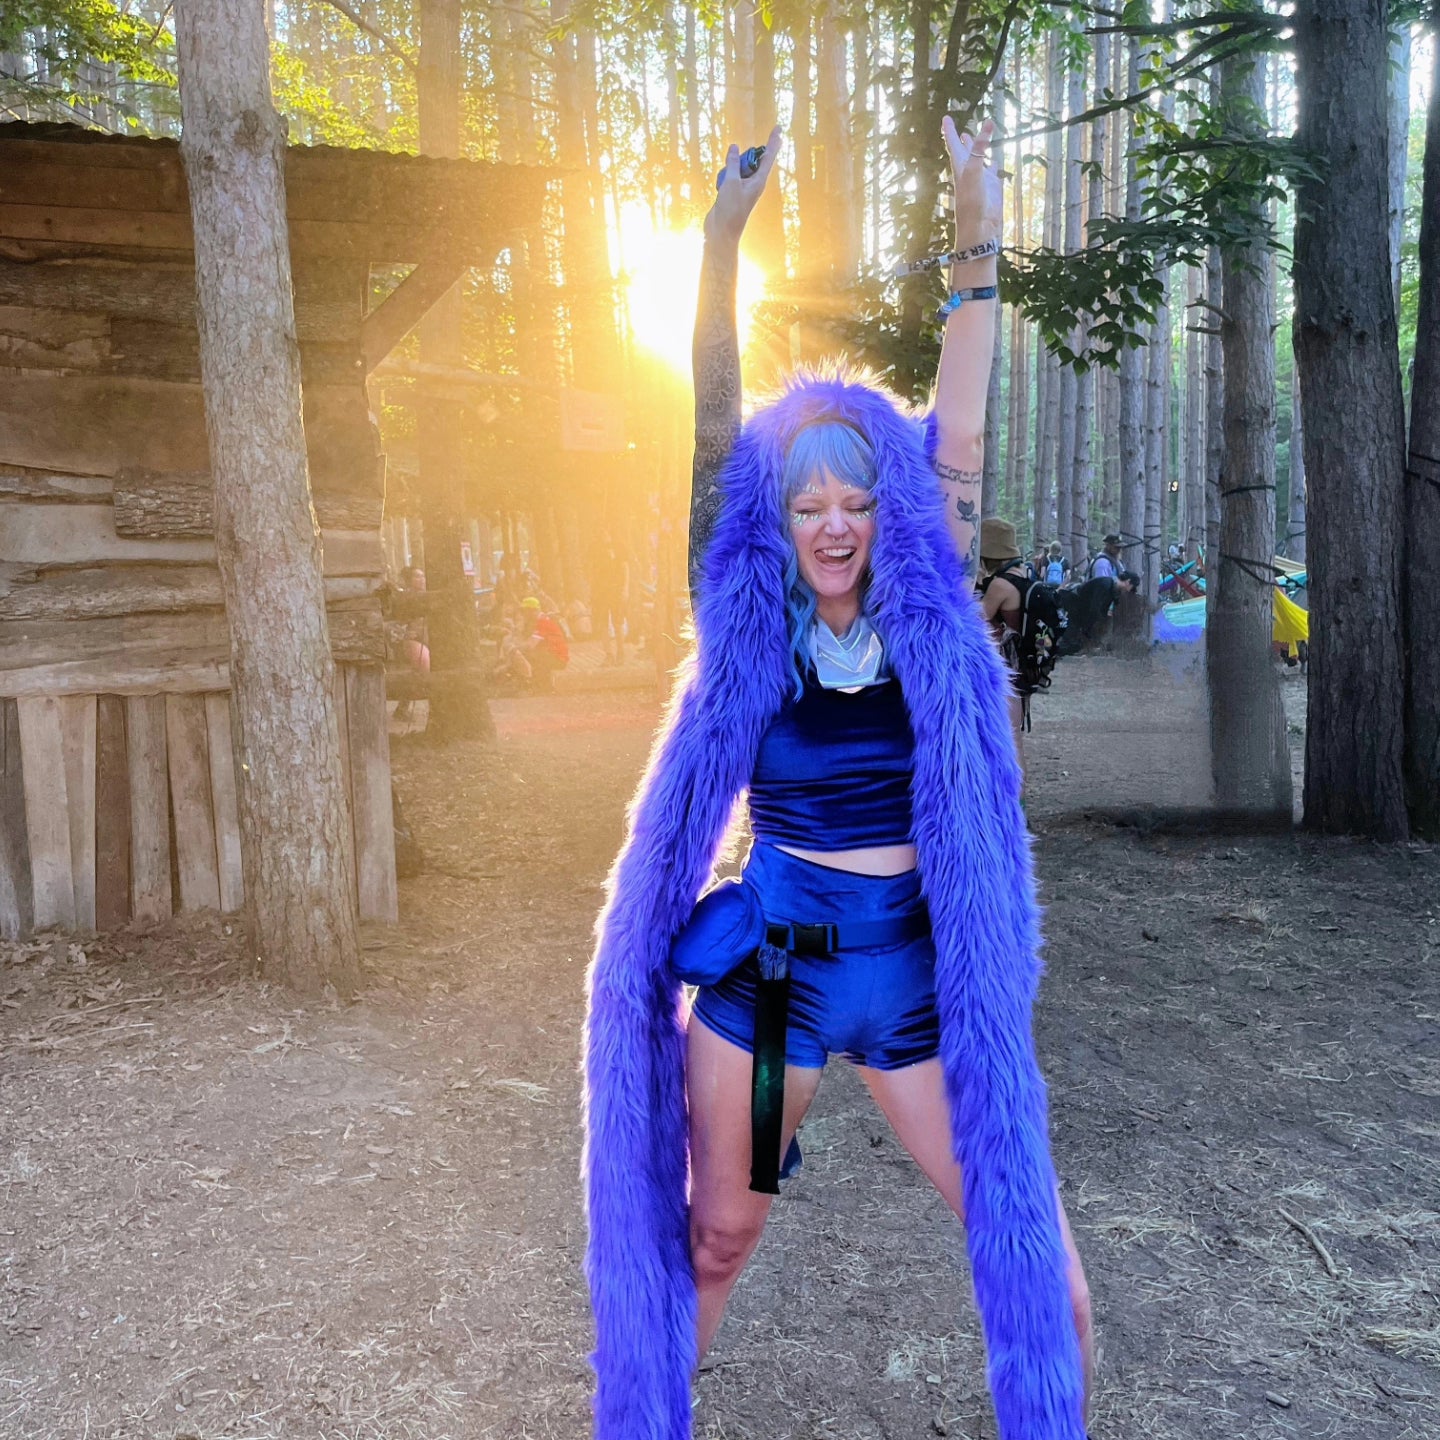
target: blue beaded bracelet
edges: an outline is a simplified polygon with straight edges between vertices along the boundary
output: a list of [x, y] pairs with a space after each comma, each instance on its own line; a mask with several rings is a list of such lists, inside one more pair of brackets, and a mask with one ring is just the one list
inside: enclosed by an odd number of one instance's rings
[[998, 287], [993, 285], [952, 292], [949, 298], [935, 311], [935, 319], [942, 322], [961, 307], [965, 301], [995, 299], [998, 294]]

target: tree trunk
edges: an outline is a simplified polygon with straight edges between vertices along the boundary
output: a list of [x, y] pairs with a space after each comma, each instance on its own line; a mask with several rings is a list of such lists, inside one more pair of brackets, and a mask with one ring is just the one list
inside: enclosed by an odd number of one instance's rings
[[[1065, 365], [1060, 370], [1057, 475], [1056, 538], [1068, 551], [1072, 538], [1072, 519], [1076, 486], [1078, 377], [1074, 366]], [[1063, 240], [1064, 253], [1073, 254], [1080, 249], [1084, 201], [1082, 161], [1083, 126], [1072, 124], [1065, 133]], [[1073, 118], [1084, 110], [1084, 60], [1071, 66], [1066, 79], [1066, 112]], [[1079, 335], [1073, 331], [1068, 341], [1072, 350], [1079, 344]]]
[[1404, 685], [1400, 593], [1403, 567], [1392, 560], [1403, 554], [1404, 421], [1396, 323], [1388, 262], [1387, 41], [1382, 7], [1363, 0], [1299, 0], [1294, 18], [1298, 90], [1298, 145], [1318, 160], [1322, 178], [1301, 178], [1297, 193], [1296, 285], [1297, 357], [1306, 404], [1305, 447], [1310, 533], [1307, 548], [1312, 616], [1304, 819], [1314, 829], [1396, 840], [1408, 833], [1402, 771]]
[[1429, 840], [1440, 840], [1440, 571], [1435, 560], [1440, 554], [1440, 43], [1432, 43], [1433, 65], [1427, 116], [1419, 247], [1419, 292], [1406, 495], [1405, 622], [1409, 664], [1406, 697], [1405, 766], [1413, 831]]
[[[983, 518], [999, 515], [1001, 498], [1002, 373], [1004, 354], [1003, 340], [1005, 328], [1002, 306], [995, 325], [992, 360], [987, 392], [983, 462], [981, 514]], [[992, 142], [992, 153], [1000, 164], [1004, 154], [1003, 126], [1006, 74], [1003, 57], [997, 73], [992, 97], [992, 112], [995, 116], [996, 133]]]
[[845, 23], [836, 0], [829, 0], [819, 18], [817, 121], [820, 181], [824, 191], [830, 284], [844, 288], [858, 276], [861, 254], [861, 206], [853, 188], [854, 155]]
[[[1212, 766], [1217, 804], [1224, 811], [1251, 811], [1291, 818], [1293, 799], [1285, 723], [1272, 656], [1273, 602], [1275, 395], [1274, 359], [1264, 245], [1255, 244], [1223, 253], [1224, 457], [1220, 485], [1220, 536], [1210, 567], [1218, 582], [1206, 624], [1206, 658], [1210, 700]], [[1222, 96], [1227, 130], [1257, 137], [1264, 133], [1264, 70], [1252, 55], [1222, 62]]]
[[1408, 163], [1412, 38], [1410, 22], [1406, 21], [1391, 32], [1389, 43], [1388, 169], [1388, 204], [1389, 252], [1393, 300], [1396, 316], [1401, 313], [1402, 245]]
[[[1156, 321], [1150, 332], [1146, 364], [1145, 473], [1145, 495], [1142, 564], [1135, 567], [1141, 574], [1148, 636], [1158, 602], [1161, 561], [1164, 549], [1164, 510], [1167, 467], [1165, 461], [1170, 429], [1172, 346], [1170, 302], [1171, 294], [1171, 274], [1168, 266], [1160, 267], [1161, 297], [1156, 309]], [[1173, 123], [1175, 111], [1174, 90], [1167, 87], [1160, 100], [1161, 118], [1166, 124]], [[1173, 16], [1173, 0], [1163, 0], [1161, 19], [1168, 23]]]
[[183, 121], [182, 147], [193, 220], [200, 357], [214, 489], [216, 547], [231, 638], [232, 718], [246, 903], [264, 973], [306, 991], [354, 992], [360, 977], [351, 827], [344, 789], [317, 525], [310, 501], [293, 305], [283, 171], [285, 129], [272, 104], [262, 10], [245, 0], [181, 0], [175, 18]]
[[[1073, 395], [1073, 372], [1060, 365], [1056, 354], [1047, 347], [1044, 353], [1045, 375], [1043, 421], [1035, 497], [1035, 545], [1058, 539], [1056, 524], [1057, 499], [1063, 482], [1061, 468], [1061, 412], [1066, 393], [1065, 374], [1069, 372]], [[1058, 130], [1047, 135], [1044, 199], [1044, 241], [1046, 248], [1057, 252], [1063, 244], [1065, 187], [1063, 136]], [[1045, 56], [1046, 70], [1046, 111], [1052, 121], [1063, 115], [1064, 95], [1060, 51], [1055, 30], [1048, 32]]]
[[[494, 734], [479, 657], [479, 634], [471, 580], [463, 570], [462, 545], [470, 533], [463, 509], [463, 421], [460, 402], [422, 381], [417, 406], [417, 444], [419, 505], [424, 534], [426, 587], [432, 598], [426, 626], [432, 666], [426, 739], [439, 744], [455, 739], [488, 739]], [[420, 15], [421, 37], [418, 80], [419, 140], [422, 153], [451, 158], [459, 156], [461, 108], [460, 0], [421, 0]], [[457, 282], [418, 324], [421, 363], [449, 367], [463, 365], [462, 312], [463, 282]]]
[[1289, 447], [1289, 471], [1287, 519], [1284, 553], [1290, 560], [1303, 564], [1306, 560], [1306, 477], [1304, 459], [1304, 420], [1298, 361], [1292, 369], [1291, 424]]
[[1205, 541], [1205, 428], [1204, 353], [1206, 337], [1199, 331], [1214, 320], [1199, 304], [1203, 297], [1204, 273], [1198, 266], [1188, 269], [1186, 320], [1186, 377], [1185, 470], [1182, 485], [1182, 527], [1180, 533], [1188, 561], [1196, 559]]
[[[1087, 368], [1077, 376], [1076, 416], [1076, 462], [1070, 533], [1061, 537], [1078, 575], [1082, 574], [1089, 552], [1089, 518], [1095, 478], [1094, 446], [1097, 399], [1097, 376], [1094, 368]], [[1102, 116], [1090, 122], [1090, 169], [1086, 180], [1087, 245], [1090, 239], [1087, 228], [1100, 219], [1104, 210], [1104, 164], [1107, 152], [1107, 117]], [[1102, 35], [1095, 39], [1095, 103], [1102, 104], [1110, 73], [1110, 36]], [[1088, 344], [1089, 323], [1082, 326], [1081, 345]], [[1083, 105], [1083, 89], [1078, 102]]]
[[[1218, 246], [1207, 250], [1204, 285], [1207, 331], [1205, 354], [1205, 436], [1204, 511], [1206, 600], [1207, 618], [1216, 601], [1220, 580], [1218, 563], [1220, 520], [1220, 479], [1224, 461], [1224, 360], [1220, 326], [1223, 295], [1223, 267]], [[1220, 106], [1220, 83], [1218, 74], [1212, 66], [1209, 82], [1209, 99], [1213, 110]]]
[[708, 197], [707, 176], [702, 174], [699, 95], [700, 75], [697, 54], [697, 24], [696, 7], [692, 2], [684, 6], [685, 20], [685, 86], [687, 121], [687, 190], [692, 206], [698, 208], [704, 205]]
[[[1010, 350], [1010, 396], [1005, 490], [1008, 512], [1023, 528], [1025, 480], [1029, 459], [1029, 372], [1028, 326], [1019, 307], [1012, 307], [1012, 332]], [[1014, 243], [1022, 249], [1027, 245], [1024, 202], [1025, 168], [1021, 159], [1023, 142], [1016, 140], [1012, 174]], [[1016, 87], [1018, 97], [1023, 76], [1017, 50]]]
[[[1145, 501], [1145, 457], [1143, 427], [1145, 403], [1144, 351], [1127, 346], [1121, 353], [1119, 372], [1120, 489], [1119, 497], [1121, 552], [1124, 567], [1138, 571], [1142, 562], [1142, 541]], [[1137, 120], [1131, 119], [1126, 161], [1125, 213], [1128, 219], [1139, 220], [1141, 207], [1141, 185], [1138, 173], [1137, 152], [1141, 139]], [[1132, 93], [1138, 88], [1141, 54], [1139, 41], [1129, 40], [1128, 82]], [[1141, 613], [1139, 606], [1121, 612], [1121, 629], [1138, 632]]]
[[[745, 232], [746, 244], [767, 277], [783, 277], [785, 272], [785, 243], [781, 185], [771, 184], [748, 224]], [[735, 143], [746, 147], [763, 141], [778, 118], [778, 107], [776, 95], [774, 33], [771, 27], [752, 19], [754, 34], [755, 94], [752, 128], [748, 137], [735, 137]]]

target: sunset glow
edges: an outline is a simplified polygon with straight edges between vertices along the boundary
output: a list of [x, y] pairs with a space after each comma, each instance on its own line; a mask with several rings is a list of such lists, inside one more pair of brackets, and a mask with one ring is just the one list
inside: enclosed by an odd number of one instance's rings
[[[656, 229], [644, 205], [625, 206], [620, 218], [620, 249], [627, 310], [631, 331], [637, 345], [683, 373], [689, 371], [691, 339], [704, 241], [698, 224], [682, 230]], [[764, 295], [764, 275], [757, 265], [742, 256], [737, 282], [737, 316], [741, 349], [748, 343], [754, 309]]]

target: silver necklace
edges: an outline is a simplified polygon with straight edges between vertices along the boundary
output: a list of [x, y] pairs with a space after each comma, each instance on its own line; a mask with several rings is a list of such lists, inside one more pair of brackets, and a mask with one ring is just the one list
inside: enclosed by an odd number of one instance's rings
[[811, 653], [819, 684], [825, 689], [857, 689], [876, 684], [888, 678], [882, 639], [867, 617], [862, 612], [843, 637], [836, 636], [827, 623], [817, 615], [811, 631]]

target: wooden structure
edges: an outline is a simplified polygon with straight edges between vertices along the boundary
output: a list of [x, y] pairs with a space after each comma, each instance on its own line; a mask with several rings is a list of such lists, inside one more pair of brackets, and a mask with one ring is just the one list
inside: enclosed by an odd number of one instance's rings
[[[0, 936], [53, 926], [93, 929], [202, 907], [236, 910], [243, 901], [228, 688], [228, 636], [213, 548], [208, 452], [198, 363], [189, 203], [177, 144], [52, 125], [0, 124]], [[385, 468], [365, 379], [469, 265], [492, 266], [515, 228], [538, 222], [547, 176], [541, 170], [372, 152], [293, 148], [287, 153], [286, 184], [311, 488], [323, 540], [324, 573], [363, 917], [394, 919], [395, 891], [380, 599]], [[371, 306], [372, 266], [414, 267], [380, 304]]]

